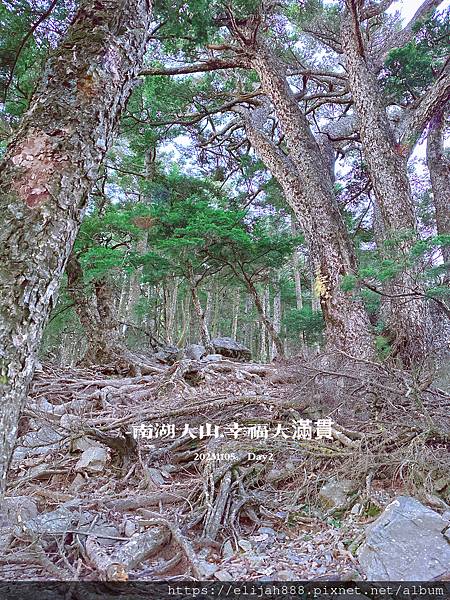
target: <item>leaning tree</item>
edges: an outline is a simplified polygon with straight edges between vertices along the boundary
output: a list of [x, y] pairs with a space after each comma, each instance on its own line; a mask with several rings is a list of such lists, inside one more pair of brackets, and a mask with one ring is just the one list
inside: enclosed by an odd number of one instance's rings
[[49, 59], [41, 82], [19, 128], [10, 143], [0, 167], [0, 299], [0, 493], [4, 492], [8, 467], [16, 438], [19, 415], [25, 403], [44, 326], [53, 305], [60, 282], [86, 207], [88, 196], [113, 137], [117, 125], [141, 67], [149, 35], [151, 8], [149, 0], [109, 0], [99, 3], [82, 0], [67, 33]]

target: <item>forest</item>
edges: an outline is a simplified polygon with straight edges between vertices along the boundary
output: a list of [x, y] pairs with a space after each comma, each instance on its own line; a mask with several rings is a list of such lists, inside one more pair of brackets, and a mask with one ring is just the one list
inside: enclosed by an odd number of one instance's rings
[[[0, 596], [18, 600], [18, 588], [1, 587], [8, 582], [185, 582], [440, 581], [450, 596], [450, 470], [449, 367], [450, 155], [449, 151], [450, 15], [448, 2], [426, 0], [154, 0], [3, 0], [0, 10]], [[72, 588], [70, 598], [101, 598], [93, 588]], [[55, 589], [39, 587], [42, 598], [54, 598]], [[159, 587], [154, 598], [166, 597], [167, 588]]]

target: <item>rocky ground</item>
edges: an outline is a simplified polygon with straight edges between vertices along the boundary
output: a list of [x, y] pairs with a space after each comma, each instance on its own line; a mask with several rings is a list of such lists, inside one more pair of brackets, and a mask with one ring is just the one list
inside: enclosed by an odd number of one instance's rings
[[8, 491], [0, 516], [0, 580], [52, 579], [63, 580], [233, 580], [248, 581], [388, 579], [441, 579], [447, 576], [450, 560], [449, 529], [448, 393], [432, 384], [430, 373], [415, 374], [343, 356], [322, 355], [308, 361], [300, 357], [284, 363], [254, 364], [217, 354], [201, 358], [194, 349], [182, 356], [145, 358], [145, 374], [132, 377], [113, 376], [104, 370], [58, 369], [45, 365], [36, 375], [30, 399], [20, 424], [20, 435], [13, 462]]

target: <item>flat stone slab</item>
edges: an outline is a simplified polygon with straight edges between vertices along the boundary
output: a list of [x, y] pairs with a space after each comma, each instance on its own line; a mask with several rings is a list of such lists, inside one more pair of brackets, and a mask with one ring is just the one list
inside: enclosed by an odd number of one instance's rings
[[366, 541], [362, 544], [357, 553], [360, 564], [368, 580], [375, 581], [428, 581], [442, 577], [450, 571], [450, 545], [447, 535], [450, 522], [439, 514], [411, 497], [402, 496], [394, 500], [368, 529], [366, 535]]

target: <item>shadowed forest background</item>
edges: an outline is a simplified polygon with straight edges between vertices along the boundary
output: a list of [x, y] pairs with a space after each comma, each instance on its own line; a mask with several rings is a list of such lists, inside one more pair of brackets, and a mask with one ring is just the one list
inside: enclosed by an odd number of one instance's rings
[[[94, 577], [121, 580], [171, 539], [182, 550], [178, 562], [168, 557], [165, 571], [175, 577], [213, 578], [217, 562], [186, 541], [201, 528], [201, 539], [224, 560], [224, 543], [233, 543], [237, 552], [244, 529], [253, 524], [267, 529], [271, 492], [292, 503], [286, 513], [285, 526], [313, 523], [330, 544], [341, 544], [342, 557], [279, 575], [300, 562], [263, 574], [283, 579], [356, 572], [368, 578], [380, 576], [352, 558], [361, 542], [354, 520], [375, 519], [397, 493], [410, 493], [436, 510], [448, 510], [449, 6], [436, 0], [426, 0], [404, 19], [406, 1], [112, 0], [100, 2], [5, 0], [0, 8], [0, 490], [40, 499], [27, 518], [35, 519], [41, 554], [34, 558], [55, 579]], [[332, 418], [336, 426], [329, 441], [274, 448], [277, 464], [255, 468], [236, 446], [195, 438], [152, 450], [143, 458], [126, 428], [146, 420], [190, 418], [195, 429], [201, 417], [274, 425]], [[58, 548], [66, 557], [62, 563], [43, 540], [47, 534], [39, 502], [53, 502], [41, 487], [61, 491], [59, 504], [96, 496], [99, 517], [104, 507], [124, 512], [169, 504], [139, 541], [149, 552], [130, 558], [123, 544], [116, 562], [82, 539], [77, 549], [61, 537]], [[192, 456], [202, 451], [238, 453], [230, 464], [201, 462]], [[137, 534], [128, 516], [117, 517], [111, 539]], [[345, 553], [339, 529], [349, 514], [354, 551]], [[187, 498], [181, 531], [173, 525], [172, 502]], [[417, 579], [401, 563], [385, 570], [394, 578]], [[229, 579], [250, 576], [251, 568], [225, 571]], [[61, 528], [74, 529], [72, 517], [59, 512]], [[337, 482], [330, 501], [324, 484]], [[161, 579], [154, 567], [140, 576]], [[423, 570], [422, 580], [445, 574]], [[98, 489], [109, 499], [102, 510]], [[76, 558], [87, 562], [75, 572]]]

